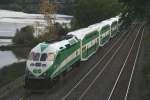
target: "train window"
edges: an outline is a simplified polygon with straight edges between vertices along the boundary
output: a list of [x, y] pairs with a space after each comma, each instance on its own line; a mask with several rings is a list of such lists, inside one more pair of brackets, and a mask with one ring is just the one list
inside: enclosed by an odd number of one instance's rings
[[33, 61], [39, 61], [40, 55], [40, 53], [33, 53]]
[[39, 60], [40, 54], [41, 53], [37, 53], [31, 52], [29, 55], [28, 59], [30, 60], [37, 61]]
[[85, 51], [86, 50], [86, 46], [85, 45], [82, 49], [82, 51]]
[[54, 55], [53, 53], [48, 53], [47, 61], [48, 60], [49, 61], [53, 61], [55, 56]]
[[99, 38], [97, 38], [97, 44], [99, 42]]
[[47, 54], [45, 53], [41, 55], [40, 61], [46, 61], [47, 57]]
[[78, 55], [78, 51], [76, 51], [76, 57]]

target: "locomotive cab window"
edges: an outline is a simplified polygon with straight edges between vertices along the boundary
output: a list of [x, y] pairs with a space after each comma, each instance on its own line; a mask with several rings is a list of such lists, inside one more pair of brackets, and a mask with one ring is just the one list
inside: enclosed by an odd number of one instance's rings
[[46, 61], [47, 57], [47, 54], [45, 53], [41, 55], [40, 61]]
[[38, 61], [39, 61], [40, 55], [40, 53], [37, 53], [31, 52], [29, 56], [29, 60]]
[[34, 53], [33, 60], [35, 61], [39, 61], [40, 55], [40, 53]]

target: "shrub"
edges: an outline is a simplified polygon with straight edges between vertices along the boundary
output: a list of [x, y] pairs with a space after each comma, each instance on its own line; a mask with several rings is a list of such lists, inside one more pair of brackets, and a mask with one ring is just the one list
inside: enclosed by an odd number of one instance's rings
[[31, 26], [26, 26], [27, 27], [23, 27], [21, 30], [17, 30], [14, 38], [13, 39], [13, 43], [15, 43], [17, 45], [34, 45], [38, 43], [38, 39], [34, 37], [33, 32], [34, 34], [34, 28]]

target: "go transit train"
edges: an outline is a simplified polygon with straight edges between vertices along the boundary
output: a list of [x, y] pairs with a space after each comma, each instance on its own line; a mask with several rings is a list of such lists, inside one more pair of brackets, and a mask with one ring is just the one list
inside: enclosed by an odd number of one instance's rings
[[74, 32], [69, 32], [63, 40], [52, 43], [46, 42], [40, 43], [35, 47], [32, 49], [30, 53], [26, 64], [25, 79], [25, 87], [29, 89], [35, 87], [35, 88], [44, 86], [49, 85], [52, 83], [59, 77], [65, 73], [72, 68], [72, 65], [80, 61], [85, 61], [89, 59], [98, 49], [98, 48], [103, 46], [112, 38], [117, 35], [119, 29], [120, 23], [119, 23], [120, 18], [118, 16], [113, 18], [108, 19], [96, 24], [88, 26], [88, 27], [73, 31]]

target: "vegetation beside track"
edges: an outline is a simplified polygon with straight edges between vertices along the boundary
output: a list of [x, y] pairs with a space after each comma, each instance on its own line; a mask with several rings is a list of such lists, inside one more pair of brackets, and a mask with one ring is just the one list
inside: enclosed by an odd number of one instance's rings
[[146, 61], [143, 62], [145, 62], [144, 67], [143, 73], [144, 77], [144, 94], [143, 92], [144, 96], [144, 99], [142, 100], [150, 100], [150, 36], [149, 31], [150, 33], [150, 27], [147, 31], [147, 32], [146, 36], [144, 40], [145, 50], [145, 56], [144, 54]]
[[18, 62], [20, 63], [15, 63], [11, 65], [7, 66], [6, 66], [2, 69], [0, 71], [0, 89], [2, 86], [6, 86], [5, 85], [10, 83], [11, 82], [15, 80], [21, 76], [23, 76], [25, 71], [25, 62]]

